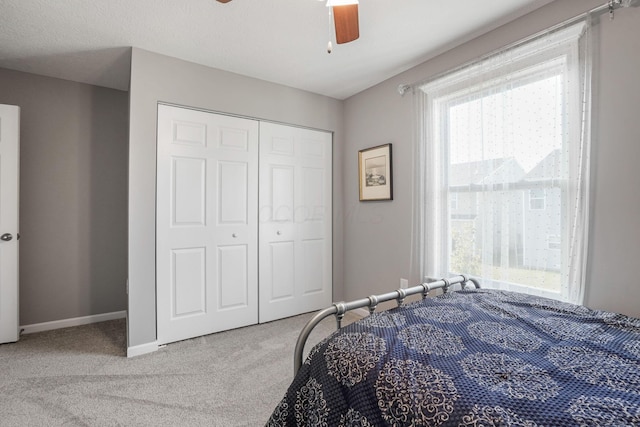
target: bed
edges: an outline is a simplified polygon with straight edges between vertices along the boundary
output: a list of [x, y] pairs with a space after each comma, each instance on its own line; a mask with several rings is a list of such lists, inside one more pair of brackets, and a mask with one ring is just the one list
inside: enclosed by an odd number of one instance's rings
[[[484, 289], [475, 286], [453, 291], [454, 284], [468, 284], [466, 275], [347, 303], [338, 303], [318, 313], [303, 329], [296, 348], [294, 380], [267, 422], [267, 426], [631, 426], [640, 426], [640, 319], [518, 293]], [[311, 329], [322, 319], [333, 314], [340, 320], [347, 310], [370, 306], [371, 315], [338, 330], [311, 349], [306, 360], [302, 362], [302, 349]], [[403, 304], [408, 295], [420, 292], [424, 295], [437, 287], [445, 290], [441, 295]], [[379, 312], [374, 311], [379, 300], [398, 299], [399, 307]]]

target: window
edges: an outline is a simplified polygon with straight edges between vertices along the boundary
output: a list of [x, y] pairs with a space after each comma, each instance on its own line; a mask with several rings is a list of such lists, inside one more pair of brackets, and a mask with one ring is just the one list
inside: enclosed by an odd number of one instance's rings
[[548, 249], [553, 250], [560, 250], [561, 248], [561, 236], [559, 235], [549, 235], [547, 238], [548, 245]]
[[529, 195], [529, 210], [545, 210], [545, 189], [535, 189], [530, 189], [528, 193]]
[[424, 85], [417, 91], [422, 138], [419, 142], [417, 192], [421, 234], [418, 251], [424, 276], [437, 277], [466, 273], [480, 278], [484, 286], [519, 291], [582, 303], [587, 228], [588, 138], [589, 75], [588, 68], [588, 25], [583, 22], [532, 39], [500, 52]]
[[454, 211], [458, 209], [458, 194], [456, 193], [450, 193], [450, 206], [452, 211]]

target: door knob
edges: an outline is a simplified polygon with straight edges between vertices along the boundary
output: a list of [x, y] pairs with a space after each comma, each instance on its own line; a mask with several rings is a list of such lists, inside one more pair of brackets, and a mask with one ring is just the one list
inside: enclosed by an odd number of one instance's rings
[[5, 233], [0, 236], [0, 240], [5, 241], [7, 242], [12, 240], [13, 238], [13, 236], [9, 233]]

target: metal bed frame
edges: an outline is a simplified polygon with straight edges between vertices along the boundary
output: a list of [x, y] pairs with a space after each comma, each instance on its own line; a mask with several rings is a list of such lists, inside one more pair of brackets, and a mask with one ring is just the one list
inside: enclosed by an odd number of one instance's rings
[[399, 307], [402, 305], [406, 297], [417, 294], [422, 294], [423, 299], [427, 297], [429, 292], [438, 289], [442, 289], [444, 293], [448, 292], [450, 287], [456, 284], [461, 284], [463, 290], [467, 286], [468, 282], [472, 282], [476, 289], [481, 288], [478, 281], [466, 275], [460, 275], [447, 279], [442, 279], [425, 283], [406, 289], [401, 288], [391, 292], [379, 295], [374, 295], [354, 301], [334, 303], [333, 305], [320, 311], [312, 318], [307, 323], [303, 328], [298, 337], [296, 344], [294, 356], [294, 375], [297, 374], [303, 363], [303, 353], [306, 342], [311, 332], [322, 320], [331, 315], [335, 315], [338, 329], [341, 327], [342, 320], [346, 312], [364, 307], [368, 307], [370, 315], [374, 312], [380, 302], [396, 300]]

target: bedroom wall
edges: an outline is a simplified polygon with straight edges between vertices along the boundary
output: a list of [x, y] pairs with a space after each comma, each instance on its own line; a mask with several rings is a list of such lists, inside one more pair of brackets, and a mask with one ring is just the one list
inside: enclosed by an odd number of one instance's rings
[[0, 69], [0, 103], [21, 106], [20, 193], [20, 325], [29, 325], [126, 310], [127, 193], [128, 97], [126, 92], [9, 70]]
[[160, 101], [238, 115], [320, 129], [334, 131], [334, 219], [333, 224], [334, 244], [333, 253], [334, 299], [342, 299], [342, 201], [342, 166], [341, 147], [343, 143], [343, 102], [331, 98], [191, 63], [135, 48], [132, 52], [130, 104], [129, 201], [129, 259], [128, 344], [131, 354], [152, 351], [156, 337], [155, 286], [155, 162], [157, 103]]
[[[418, 278], [411, 275], [412, 149], [412, 94], [400, 97], [397, 92], [397, 85], [423, 80], [464, 63], [601, 5], [602, 0], [558, 0], [484, 35], [456, 47], [345, 101], [344, 188], [345, 223], [344, 228], [344, 266], [345, 298], [349, 300], [399, 287], [399, 277], [409, 277], [412, 284], [418, 283]], [[640, 317], [640, 286], [636, 276], [640, 237], [640, 192], [636, 188], [640, 181], [636, 162], [640, 155], [640, 81], [637, 76], [640, 65], [640, 7], [618, 10], [612, 22], [606, 14], [597, 19], [595, 29], [598, 39], [596, 50], [593, 109], [594, 113], [591, 237], [586, 298], [585, 303], [589, 306]], [[358, 202], [357, 169], [357, 151], [363, 148], [393, 142], [394, 202]]]

